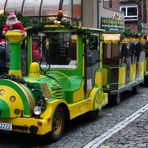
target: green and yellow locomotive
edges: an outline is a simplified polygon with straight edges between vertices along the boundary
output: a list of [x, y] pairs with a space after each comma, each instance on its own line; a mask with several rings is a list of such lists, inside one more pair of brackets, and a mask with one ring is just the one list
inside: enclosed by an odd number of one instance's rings
[[[108, 103], [108, 94], [103, 92], [102, 72], [102, 38], [103, 30], [83, 28], [79, 28], [72, 26], [68, 23], [61, 21], [55, 20], [44, 26], [34, 32], [29, 31], [26, 40], [20, 32], [14, 31], [8, 31], [5, 35], [10, 45], [10, 66], [8, 74], [4, 74], [0, 76], [0, 129], [10, 131], [14, 131], [42, 135], [43, 135], [49, 132], [52, 140], [57, 140], [62, 136], [65, 125], [71, 120], [85, 113], [89, 114], [91, 117], [96, 115], [101, 108]], [[32, 55], [33, 42], [38, 43], [38, 48], [40, 49], [41, 59], [35, 59]], [[22, 48], [21, 49], [22, 42], [25, 43], [26, 55], [24, 62], [25, 64], [22, 66], [21, 58]]]

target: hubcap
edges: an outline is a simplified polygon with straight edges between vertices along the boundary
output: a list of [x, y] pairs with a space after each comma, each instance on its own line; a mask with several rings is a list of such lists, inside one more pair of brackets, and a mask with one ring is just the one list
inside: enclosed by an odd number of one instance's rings
[[60, 112], [57, 112], [54, 117], [53, 122], [53, 130], [55, 135], [57, 135], [61, 132], [62, 128], [62, 124], [63, 124], [62, 120], [62, 116]]

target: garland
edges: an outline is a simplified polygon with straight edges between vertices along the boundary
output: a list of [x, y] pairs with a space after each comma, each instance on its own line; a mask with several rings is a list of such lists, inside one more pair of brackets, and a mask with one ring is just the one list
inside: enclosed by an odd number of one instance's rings
[[126, 32], [121, 32], [121, 36], [120, 39], [123, 40], [125, 38], [131, 38], [129, 37], [134, 38], [139, 38], [143, 37], [144, 33], [133, 32], [129, 31], [124, 31]]
[[32, 27], [30, 27], [26, 28], [27, 33], [31, 34], [35, 34], [42, 30], [43, 30], [45, 25], [62, 25], [66, 27], [71, 29], [74, 28], [75, 28], [71, 23], [64, 20], [58, 20], [58, 18], [57, 18], [53, 20], [43, 21], [45, 22], [40, 22], [37, 24], [33, 24]]
[[42, 91], [41, 91], [40, 87], [36, 86], [33, 84], [24, 80], [23, 78], [20, 78], [16, 76], [12, 75], [2, 74], [4, 75], [0, 75], [0, 79], [8, 79], [22, 84], [30, 88], [30, 89], [37, 98], [37, 101], [35, 105], [38, 106], [40, 106], [42, 112], [45, 111], [46, 107], [46, 103], [45, 98]]

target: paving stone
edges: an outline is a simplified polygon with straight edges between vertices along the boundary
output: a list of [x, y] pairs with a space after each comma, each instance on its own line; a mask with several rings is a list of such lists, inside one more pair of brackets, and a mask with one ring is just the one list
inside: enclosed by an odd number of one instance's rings
[[[147, 120], [143, 120], [144, 117], [148, 115], [148, 111], [147, 110], [144, 114], [134, 121], [124, 128], [119, 132], [115, 134], [110, 138], [106, 140], [103, 144], [105, 145], [107, 143], [110, 145], [114, 143], [118, 143], [119, 145], [117, 146], [122, 146], [122, 148], [126, 147], [127, 148], [147, 148], [148, 144], [148, 130], [146, 130], [148, 125], [147, 126], [147, 122], [148, 118]], [[125, 134], [126, 132], [126, 136]]]

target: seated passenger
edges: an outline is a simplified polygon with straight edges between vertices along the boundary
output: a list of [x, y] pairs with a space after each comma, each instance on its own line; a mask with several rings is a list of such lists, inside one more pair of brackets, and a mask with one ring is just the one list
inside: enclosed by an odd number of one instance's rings
[[32, 61], [36, 61], [36, 62], [41, 60], [41, 55], [40, 50], [36, 41], [32, 41]]

